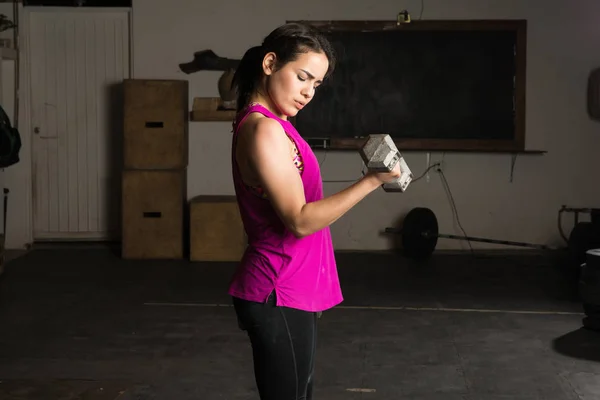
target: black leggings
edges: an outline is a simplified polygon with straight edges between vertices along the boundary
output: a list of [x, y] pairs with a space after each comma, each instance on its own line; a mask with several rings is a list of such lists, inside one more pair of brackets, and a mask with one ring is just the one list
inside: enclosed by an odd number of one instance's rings
[[266, 303], [250, 302], [233, 297], [233, 302], [241, 329], [246, 330], [252, 344], [255, 378], [261, 400], [311, 400], [313, 395], [313, 376], [316, 345], [317, 313], [304, 311], [275, 305], [275, 295], [273, 292]]

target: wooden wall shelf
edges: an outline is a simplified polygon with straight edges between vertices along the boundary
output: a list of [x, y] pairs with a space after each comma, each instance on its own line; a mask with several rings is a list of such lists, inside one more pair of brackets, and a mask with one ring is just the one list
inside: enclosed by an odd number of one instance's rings
[[236, 112], [235, 110], [228, 109], [224, 109], [222, 105], [222, 101], [220, 98], [204, 97], [205, 98], [197, 97], [194, 100], [192, 110], [190, 113], [190, 121], [194, 122], [207, 121], [225, 121], [230, 122], [234, 120]]
[[[547, 153], [547, 150], [527, 149], [513, 148], [500, 146], [481, 149], [473, 147], [460, 149], [437, 146], [431, 141], [413, 141], [409, 146], [404, 139], [393, 139], [396, 145], [402, 153], [413, 152], [438, 152], [461, 153], [493, 153], [543, 155]], [[364, 144], [367, 138], [312, 138], [304, 137], [311, 148], [323, 150], [354, 151], [358, 151]]]

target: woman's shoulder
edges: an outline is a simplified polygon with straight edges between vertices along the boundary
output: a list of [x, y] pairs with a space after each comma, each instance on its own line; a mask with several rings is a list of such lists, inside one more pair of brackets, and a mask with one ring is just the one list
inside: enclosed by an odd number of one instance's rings
[[239, 132], [238, 134], [241, 140], [246, 143], [252, 143], [256, 145], [271, 144], [283, 143], [283, 141], [287, 140], [287, 135], [284, 130], [282, 125], [277, 121], [262, 114], [258, 113], [252, 113], [247, 116], [244, 122], [239, 128]]

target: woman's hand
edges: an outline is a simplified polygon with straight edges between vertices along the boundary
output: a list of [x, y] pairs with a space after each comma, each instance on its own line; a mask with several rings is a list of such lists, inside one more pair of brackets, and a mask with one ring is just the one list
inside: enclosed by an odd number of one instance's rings
[[402, 176], [402, 172], [400, 166], [400, 162], [397, 162], [392, 171], [388, 172], [376, 172], [370, 171], [365, 175], [373, 178], [377, 180], [381, 186], [386, 183], [391, 183], [395, 181]]

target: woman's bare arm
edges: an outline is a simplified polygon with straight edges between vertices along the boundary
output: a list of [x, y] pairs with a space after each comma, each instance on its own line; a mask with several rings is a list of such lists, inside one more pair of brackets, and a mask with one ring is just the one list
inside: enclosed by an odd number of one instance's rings
[[295, 166], [290, 160], [289, 139], [278, 122], [268, 118], [261, 118], [255, 124], [252, 130], [246, 137], [245, 148], [250, 166], [257, 177], [279, 216], [287, 228], [297, 237], [304, 237], [322, 229], [336, 221], [366, 196], [378, 188], [386, 179], [390, 180], [399, 175], [399, 170], [389, 174], [368, 174], [347, 188], [335, 194], [318, 201], [307, 203], [305, 198], [302, 180]]

